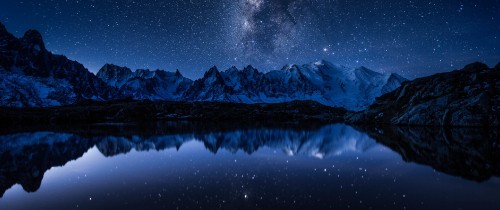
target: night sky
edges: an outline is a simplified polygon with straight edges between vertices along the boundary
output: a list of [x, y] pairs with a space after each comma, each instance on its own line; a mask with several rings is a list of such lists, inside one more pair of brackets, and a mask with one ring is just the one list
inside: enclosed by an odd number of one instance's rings
[[173, 70], [178, 69], [188, 78], [198, 78], [211, 66], [216, 65], [222, 70], [234, 65], [240, 68], [249, 64], [263, 71], [278, 69], [289, 63], [303, 64], [321, 59], [352, 67], [364, 66], [380, 72], [395, 72], [409, 78], [460, 68], [471, 61], [482, 61], [493, 67], [500, 59], [500, 0], [488, 0], [446, 1], [442, 0], [408, 1], [381, 0], [377, 1], [355, 0], [134, 0], [26, 0], [22, 1], [0, 0], [0, 19], [13, 34], [19, 37], [30, 28], [37, 29], [43, 34], [47, 48], [55, 53], [65, 55], [84, 64], [90, 71], [95, 72], [106, 63], [112, 63], [136, 69], [141, 68]]

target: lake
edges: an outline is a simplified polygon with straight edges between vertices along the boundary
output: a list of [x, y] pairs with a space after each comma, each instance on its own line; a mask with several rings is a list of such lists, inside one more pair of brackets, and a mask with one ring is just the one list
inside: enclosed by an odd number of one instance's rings
[[264, 124], [227, 122], [161, 122], [136, 125], [132, 124], [110, 124], [71, 126], [13, 126], [0, 129], [0, 209], [496, 209], [500, 208], [500, 146], [497, 132], [483, 129], [461, 128], [451, 129], [412, 127], [353, 127], [342, 124], [297, 123], [293, 124], [268, 123]]

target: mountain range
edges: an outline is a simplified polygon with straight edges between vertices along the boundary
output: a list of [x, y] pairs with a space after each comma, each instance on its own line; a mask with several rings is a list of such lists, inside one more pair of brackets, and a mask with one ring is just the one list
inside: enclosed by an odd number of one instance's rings
[[178, 70], [174, 73], [160, 70], [152, 71], [139, 69], [133, 72], [128, 68], [107, 64], [98, 71], [97, 76], [109, 85], [118, 88], [120, 95], [139, 100], [198, 101], [212, 101], [242, 103], [277, 103], [298, 100], [312, 100], [329, 106], [340, 107], [352, 110], [361, 110], [373, 103], [376, 97], [393, 90], [400, 86], [406, 79], [396, 74], [390, 74], [386, 75], [375, 72], [364, 67], [353, 69], [333, 64], [324, 60], [302, 65], [288, 65], [279, 70], [270, 71], [265, 73], [259, 71], [250, 65], [240, 70], [234, 66], [224, 71], [220, 71], [214, 66], [207, 71], [202, 78], [192, 81], [184, 77]]
[[373, 103], [378, 96], [392, 91], [400, 86], [406, 79], [396, 74], [382, 74], [364, 67], [352, 68], [333, 64], [324, 60], [301, 65], [286, 65], [280, 70], [261, 72], [249, 65], [242, 69], [232, 67], [222, 72], [214, 66], [207, 71], [202, 78], [193, 81], [183, 76], [180, 71], [170, 72], [159, 70], [152, 71], [141, 69], [133, 71], [128, 68], [110, 64], [104, 65], [96, 75], [88, 71], [84, 66], [61, 55], [54, 55], [46, 49], [41, 34], [35, 30], [29, 30], [20, 38], [13, 37], [0, 22], [0, 107], [46, 107], [61, 106], [81, 103], [89, 100], [102, 101], [125, 99], [163, 101], [182, 101], [187, 102], [200, 101], [244, 103], [275, 103], [299, 100], [312, 100], [328, 106], [339, 107], [355, 111], [363, 110]]

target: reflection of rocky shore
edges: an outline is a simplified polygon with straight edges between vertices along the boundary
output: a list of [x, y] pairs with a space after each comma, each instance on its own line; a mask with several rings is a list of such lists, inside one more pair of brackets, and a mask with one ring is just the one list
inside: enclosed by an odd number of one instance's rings
[[400, 154], [405, 161], [418, 163], [430, 166], [437, 170], [448, 174], [462, 177], [467, 179], [479, 181], [484, 181], [488, 179], [492, 176], [500, 176], [500, 137], [498, 132], [494, 130], [487, 130], [479, 128], [461, 128], [445, 129], [437, 127], [393, 127], [389, 128], [374, 129], [372, 128], [360, 128], [359, 130], [366, 132], [377, 141], [389, 147]]
[[0, 197], [3, 196], [4, 192], [12, 186], [17, 183], [21, 185], [26, 192], [35, 192], [39, 188], [45, 172], [51, 168], [57, 166], [63, 166], [68, 162], [76, 159], [80, 157], [95, 144], [91, 139], [81, 138], [78, 136], [70, 134], [60, 134], [48, 132], [38, 132], [36, 133], [26, 133], [0, 136]]
[[208, 125], [204, 123], [171, 123], [142, 126], [138, 125], [130, 126], [106, 126], [79, 128], [66, 128], [52, 129], [55, 131], [34, 132], [35, 128], [28, 129], [29, 132], [23, 132], [19, 129], [13, 134], [0, 131], [0, 150], [0, 198], [4, 192], [15, 184], [21, 184], [26, 191], [33, 192], [39, 188], [45, 172], [52, 167], [61, 166], [72, 160], [77, 159], [94, 146], [106, 157], [127, 153], [132, 150], [143, 151], [179, 148], [188, 141], [201, 141], [209, 151], [216, 153], [221, 149], [232, 152], [243, 151], [250, 154], [264, 147], [280, 150], [289, 155], [306, 155], [321, 158], [340, 154], [345, 151], [365, 151], [376, 143], [366, 135], [348, 126], [339, 124], [335, 125], [318, 125], [310, 124], [306, 126], [293, 124], [283, 125], [239, 125], [234, 123], [226, 125]]

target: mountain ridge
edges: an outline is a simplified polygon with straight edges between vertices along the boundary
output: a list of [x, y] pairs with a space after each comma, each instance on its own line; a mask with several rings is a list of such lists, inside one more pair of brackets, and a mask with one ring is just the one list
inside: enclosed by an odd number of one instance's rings
[[46, 107], [70, 105], [87, 100], [103, 101], [130, 98], [136, 100], [201, 102], [206, 101], [242, 103], [280, 103], [298, 100], [312, 100], [328, 106], [345, 108], [356, 111], [364, 109], [374, 102], [375, 98], [396, 88], [407, 79], [397, 75], [379, 73], [363, 67], [353, 69], [323, 60], [301, 65], [291, 64], [286, 65], [280, 70], [262, 72], [249, 65], [239, 70], [235, 66], [221, 72], [216, 66], [211, 68], [200, 78], [193, 81], [183, 76], [179, 70], [172, 71], [140, 69], [133, 71], [129, 68], [106, 63], [95, 75], [87, 70], [84, 66], [61, 55], [54, 55], [45, 48], [41, 34], [35, 30], [28, 30], [22, 38], [16, 38], [1, 24], [0, 29], [0, 58], [0, 74], [4, 75], [0, 82], [0, 90], [3, 94], [0, 99], [0, 106], [9, 107]]
[[[22, 38], [15, 38], [0, 22], [0, 114], [9, 119], [20, 121], [29, 120], [50, 122], [70, 115], [84, 121], [90, 121], [95, 118], [104, 121], [118, 121], [134, 119], [181, 119], [209, 119], [264, 118], [297, 119], [336, 120], [347, 110], [352, 112], [342, 117], [347, 123], [376, 123], [406, 125], [465, 126], [490, 126], [495, 127], [500, 125], [499, 109], [500, 63], [491, 68], [481, 63], [469, 64], [462, 69], [428, 76], [409, 81], [397, 74], [381, 74], [365, 67], [349, 68], [322, 60], [301, 65], [289, 64], [278, 70], [261, 72], [249, 65], [240, 70], [234, 66], [222, 72], [215, 66], [206, 71], [203, 77], [194, 81], [184, 77], [179, 70], [168, 72], [163, 70], [131, 69], [107, 63], [96, 75], [89, 72], [83, 65], [64, 56], [52, 54], [45, 47], [41, 34], [35, 30], [28, 30]], [[323, 109], [323, 113], [311, 112], [315, 108]], [[86, 105], [92, 105], [96, 110], [90, 110]], [[55, 115], [50, 112], [64, 110]], [[110, 116], [102, 118], [103, 112]], [[259, 117], [248, 116], [249, 112]], [[237, 116], [226, 116], [233, 113]], [[213, 113], [214, 109], [221, 113]]]
[[[296, 100], [312, 100], [329, 106], [346, 108], [352, 110], [362, 110], [375, 101], [375, 98], [396, 88], [407, 79], [395, 74], [382, 74], [363, 67], [354, 69], [339, 65], [323, 60], [301, 65], [291, 64], [286, 65], [280, 70], [274, 70], [267, 72], [262, 72], [249, 65], [240, 70], [233, 66], [221, 72], [215, 65], [204, 73], [203, 77], [193, 81], [182, 76], [177, 69], [176, 74], [177, 79], [170, 79], [170, 83], [183, 83], [181, 90], [176, 86], [167, 89], [176, 92], [176, 97], [146, 97], [122, 92], [122, 94], [137, 100], [150, 99], [155, 100], [196, 101], [210, 101], [244, 103], [275, 103], [288, 102]], [[97, 72], [98, 77], [110, 85], [121, 89], [128, 88], [127, 80], [132, 80], [139, 77], [138, 74], [148, 70], [137, 70], [133, 73], [130, 68], [107, 64]], [[154, 86], [159, 84], [146, 83], [148, 84], [133, 84], [137, 86], [142, 87]], [[161, 70], [156, 70], [154, 74], [161, 72], [172, 75], [174, 73]]]
[[22, 38], [16, 38], [2, 25], [0, 31], [1, 70], [0, 89], [0, 106], [9, 107], [45, 107], [62, 106], [80, 103], [87, 100], [103, 101], [124, 99], [163, 101], [204, 102], [223, 102], [252, 104], [259, 103], [281, 103], [299, 100], [306, 101], [310, 100], [332, 107], [339, 107], [356, 111], [367, 108], [379, 96], [398, 87], [405, 79], [399, 76], [378, 73], [365, 67], [349, 68], [322, 60], [301, 65], [291, 64], [286, 65], [280, 70], [262, 72], [249, 65], [240, 70], [234, 66], [222, 71], [215, 66], [206, 71], [204, 76], [194, 81], [183, 76], [179, 70], [172, 72], [161, 70], [138, 69], [133, 72], [130, 68], [106, 63], [95, 75], [87, 70], [83, 65], [64, 56], [53, 54], [46, 49], [41, 34], [35, 30], [28, 30]]
[[2, 24], [0, 27], [0, 105], [10, 107], [39, 107], [58, 106], [72, 104], [89, 99], [96, 100], [107, 100], [115, 97], [116, 90], [106, 84], [91, 73], [80, 63], [73, 61], [62, 55], [57, 55], [53, 54], [46, 49], [41, 34], [35, 30], [29, 30], [19, 39], [10, 34]]

